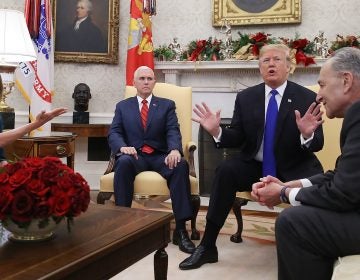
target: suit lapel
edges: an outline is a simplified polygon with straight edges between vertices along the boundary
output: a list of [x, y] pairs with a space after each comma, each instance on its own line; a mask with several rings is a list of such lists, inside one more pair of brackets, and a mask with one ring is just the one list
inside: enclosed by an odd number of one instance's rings
[[264, 126], [265, 120], [265, 85], [263, 82], [252, 95], [253, 97], [252, 103], [247, 105], [252, 106], [252, 109], [255, 119], [261, 119]]
[[152, 120], [154, 116], [157, 112], [159, 105], [159, 99], [155, 96], [153, 94], [149, 108], [147, 124], [146, 129], [150, 128]]
[[139, 108], [139, 104], [136, 95], [135, 97], [131, 97], [131, 99], [129, 111], [132, 112], [137, 112], [134, 115], [135, 125], [138, 126], [143, 132], [143, 128], [142, 126], [140, 112]]
[[275, 137], [275, 142], [277, 141], [280, 134], [282, 130], [283, 125], [287, 115], [293, 111], [293, 106], [292, 102], [294, 102], [294, 98], [293, 97], [294, 93], [291, 89], [291, 85], [288, 80], [288, 83], [284, 92], [281, 103], [279, 109], [278, 117], [277, 121]]
[[248, 105], [252, 107], [253, 114], [254, 120], [261, 120], [261, 123], [260, 121], [258, 122], [259, 126], [254, 128], [257, 129], [257, 144], [259, 148], [263, 138], [265, 123], [265, 84], [263, 83], [258, 87], [256, 92], [254, 92], [253, 99], [251, 104]]

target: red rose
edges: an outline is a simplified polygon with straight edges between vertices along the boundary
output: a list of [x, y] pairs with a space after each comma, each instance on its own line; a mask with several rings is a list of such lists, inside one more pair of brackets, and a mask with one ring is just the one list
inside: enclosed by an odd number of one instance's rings
[[90, 188], [88, 184], [84, 178], [83, 178], [81, 174], [77, 173], [73, 173], [71, 174], [70, 175], [71, 179], [73, 183], [73, 187], [75, 188], [79, 188], [89, 192], [90, 190]]
[[59, 170], [56, 163], [49, 161], [45, 163], [44, 168], [39, 171], [38, 175], [40, 180], [42, 180], [45, 184], [48, 182], [52, 182], [56, 181], [56, 177], [58, 176]]
[[49, 188], [45, 186], [44, 182], [37, 178], [32, 178], [26, 185], [26, 189], [31, 193], [40, 197], [46, 195], [49, 190]]
[[80, 190], [76, 195], [72, 197], [71, 208], [71, 213], [73, 217], [79, 216], [81, 212], [85, 212], [87, 209], [90, 202], [90, 197], [89, 192], [87, 192], [83, 190]]
[[32, 169], [30, 168], [23, 168], [18, 170], [9, 178], [9, 182], [12, 186], [17, 187], [22, 185], [26, 183], [31, 180], [32, 174]]
[[9, 176], [7, 173], [3, 172], [4, 173], [0, 173], [0, 185], [2, 185], [8, 182]]
[[32, 212], [33, 202], [34, 204], [32, 197], [24, 190], [20, 190], [14, 194], [14, 196], [11, 209], [11, 218], [16, 222], [27, 222], [31, 221], [32, 217]]
[[251, 39], [255, 40], [255, 42], [257, 42], [266, 41], [267, 39], [267, 35], [263, 33], [259, 32], [257, 33], [256, 34], [251, 36]]
[[44, 162], [42, 158], [39, 158], [34, 157], [30, 158], [26, 158], [23, 160], [24, 164], [26, 167], [30, 167], [35, 170], [37, 171], [42, 169], [43, 167], [44, 169]]
[[307, 39], [300, 39], [293, 41], [292, 46], [292, 48], [297, 49], [301, 49], [301, 50], [305, 48], [309, 42]]
[[62, 192], [57, 192], [55, 197], [53, 197], [53, 202], [52, 200], [53, 206], [52, 212], [54, 216], [56, 216], [60, 217], [65, 216], [68, 212], [70, 208], [70, 199], [68, 195], [66, 193]]
[[7, 184], [5, 185], [1, 185], [0, 190], [0, 219], [4, 219], [6, 215], [9, 211], [10, 206], [13, 200], [13, 195], [11, 192], [11, 186]]
[[67, 172], [63, 172], [58, 178], [57, 183], [58, 187], [62, 189], [64, 192], [68, 192], [71, 188], [73, 188], [74, 183], [72, 179], [73, 177], [72, 175]]
[[48, 201], [42, 200], [44, 201], [41, 201], [34, 206], [34, 212], [33, 214], [34, 218], [38, 218], [42, 219], [43, 218], [47, 218], [51, 216], [52, 212], [53, 205], [50, 203], [53, 201], [49, 200]]
[[16, 162], [12, 164], [8, 164], [4, 166], [4, 169], [6, 173], [10, 176], [16, 172], [17, 171], [23, 168], [24, 168], [24, 164], [21, 162]]
[[306, 56], [304, 52], [300, 51], [298, 51], [295, 56], [296, 60], [296, 63], [299, 64], [301, 63], [305, 65], [306, 66], [310, 65], [311, 64], [315, 64], [314, 58], [312, 57], [310, 57]]

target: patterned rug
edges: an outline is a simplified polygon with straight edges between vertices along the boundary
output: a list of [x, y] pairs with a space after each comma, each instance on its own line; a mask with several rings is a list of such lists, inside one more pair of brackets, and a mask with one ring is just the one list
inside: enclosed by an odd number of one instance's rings
[[[242, 210], [243, 215], [244, 227], [242, 236], [261, 240], [266, 241], [275, 242], [274, 222], [278, 214], [272, 212], [260, 211]], [[134, 200], [132, 206], [132, 207], [137, 208], [159, 211], [171, 212], [171, 203], [150, 201], [144, 202], [143, 200], [139, 201]], [[231, 235], [235, 233], [237, 229], [237, 224], [236, 220], [235, 215], [231, 212], [228, 216], [226, 221], [220, 232], [222, 234]], [[201, 233], [204, 232], [205, 227], [206, 223], [206, 214], [207, 212], [206, 207], [201, 207], [197, 217], [197, 223], [196, 221], [197, 228]], [[170, 228], [175, 229], [175, 222], [173, 222]], [[188, 230], [190, 230], [190, 223], [187, 223]]]

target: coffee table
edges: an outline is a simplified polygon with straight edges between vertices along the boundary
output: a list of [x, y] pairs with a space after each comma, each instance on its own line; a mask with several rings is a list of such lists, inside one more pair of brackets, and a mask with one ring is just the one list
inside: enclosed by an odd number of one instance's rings
[[167, 278], [168, 257], [165, 248], [170, 241], [170, 221], [174, 218], [171, 213], [102, 205], [90, 204], [87, 212], [74, 219], [75, 223], [70, 233], [68, 233], [65, 221], [57, 228], [55, 237], [50, 240], [34, 243], [23, 243], [4, 240], [0, 240], [0, 279], [6, 279], [82, 279], [108, 279], [156, 250], [154, 261], [154, 271], [155, 279], [163, 280]]

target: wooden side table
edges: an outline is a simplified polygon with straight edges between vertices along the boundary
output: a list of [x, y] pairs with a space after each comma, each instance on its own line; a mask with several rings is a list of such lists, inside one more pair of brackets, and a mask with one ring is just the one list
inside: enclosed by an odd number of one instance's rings
[[67, 158], [67, 165], [74, 170], [75, 142], [76, 134], [63, 132], [36, 132], [34, 133], [25, 135], [6, 147], [5, 146], [6, 156], [8, 159], [13, 160], [20, 156], [20, 158], [27, 157], [39, 157], [52, 156], [62, 158]]
[[82, 137], [107, 137], [110, 124], [83, 124], [63, 123], [52, 123], [51, 126], [51, 131], [71, 132], [76, 134], [77, 136]]
[[[51, 130], [53, 131], [70, 132], [74, 133], [79, 137], [85, 137], [86, 140], [77, 139], [77, 145], [80, 145], [80, 143], [87, 144], [87, 148], [86, 155], [88, 161], [108, 161], [110, 157], [111, 152], [107, 141], [108, 131], [111, 124], [91, 124], [57, 123], [51, 123]], [[78, 151], [78, 152], [84, 150], [78, 146]], [[86, 141], [88, 142], [81, 142]]]

